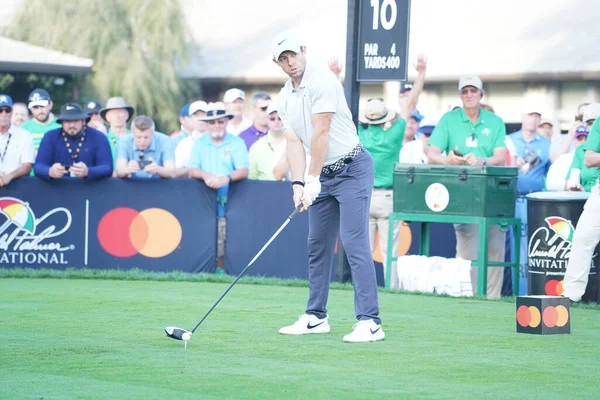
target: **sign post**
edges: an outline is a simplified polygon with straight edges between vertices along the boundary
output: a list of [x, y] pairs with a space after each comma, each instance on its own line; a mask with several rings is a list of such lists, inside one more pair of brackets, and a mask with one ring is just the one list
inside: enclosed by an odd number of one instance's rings
[[[410, 0], [348, 0], [347, 25], [347, 40], [344, 91], [355, 125], [358, 125], [358, 118], [360, 91], [360, 82], [407, 81], [408, 48], [410, 25]], [[338, 253], [336, 269], [338, 280], [345, 282], [349, 275], [349, 267], [341, 241], [338, 241]]]

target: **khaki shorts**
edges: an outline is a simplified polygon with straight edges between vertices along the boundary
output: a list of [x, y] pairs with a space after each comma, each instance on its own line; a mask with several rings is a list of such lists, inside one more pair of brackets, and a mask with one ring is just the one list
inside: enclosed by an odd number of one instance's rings
[[220, 257], [224, 256], [224, 251], [226, 236], [226, 218], [224, 217], [218, 217], [218, 237], [217, 256]]

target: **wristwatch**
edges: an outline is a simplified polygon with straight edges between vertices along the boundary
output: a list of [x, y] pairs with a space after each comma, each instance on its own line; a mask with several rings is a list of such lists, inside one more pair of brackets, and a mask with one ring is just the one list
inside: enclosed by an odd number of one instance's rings
[[486, 158], [482, 158], [482, 164], [483, 166], [487, 166], [487, 160]]

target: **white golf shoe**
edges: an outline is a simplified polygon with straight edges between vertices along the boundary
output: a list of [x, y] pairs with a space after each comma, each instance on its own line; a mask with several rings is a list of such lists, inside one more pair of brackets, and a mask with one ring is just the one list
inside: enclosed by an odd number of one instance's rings
[[279, 334], [290, 335], [320, 334], [331, 332], [330, 331], [330, 327], [328, 323], [328, 317], [320, 319], [313, 315], [303, 314], [298, 319], [295, 323], [289, 326], [284, 327], [279, 330]]
[[385, 334], [382, 329], [381, 325], [376, 323], [372, 320], [362, 320], [357, 323], [353, 326], [353, 331], [349, 334], [344, 336], [343, 341], [350, 343], [371, 342], [384, 340]]

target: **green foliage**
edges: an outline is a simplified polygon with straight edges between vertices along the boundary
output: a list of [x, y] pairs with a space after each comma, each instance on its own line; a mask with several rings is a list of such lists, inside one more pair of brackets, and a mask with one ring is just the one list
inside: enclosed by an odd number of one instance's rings
[[83, 2], [66, 2], [62, 0], [30, 0], [16, 16], [8, 30], [8, 36], [33, 44], [94, 60], [94, 71], [89, 81], [90, 86], [83, 89], [88, 98], [97, 96], [104, 102], [111, 96], [123, 96], [127, 102], [136, 108], [136, 113], [150, 115], [156, 120], [158, 127], [166, 131], [178, 128], [178, 112], [184, 100], [184, 86], [177, 73], [175, 61], [185, 63], [187, 54], [189, 33], [182, 14], [179, 1], [165, 0], [90, 0]]

